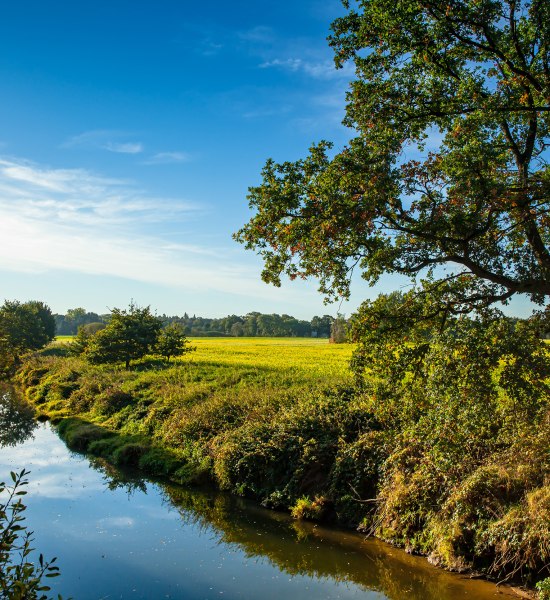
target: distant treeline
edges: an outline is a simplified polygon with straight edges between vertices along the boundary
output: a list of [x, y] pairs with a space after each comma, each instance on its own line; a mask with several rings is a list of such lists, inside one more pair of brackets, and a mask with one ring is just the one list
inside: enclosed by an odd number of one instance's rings
[[[231, 315], [221, 318], [209, 318], [190, 316], [186, 313], [182, 316], [173, 316], [161, 315], [160, 317], [165, 325], [176, 322], [183, 327], [185, 335], [198, 337], [203, 336], [262, 337], [312, 337], [329, 338], [335, 318], [329, 315], [315, 316], [309, 321], [297, 319], [285, 314], [264, 314], [257, 312], [251, 312], [244, 316]], [[111, 315], [107, 314], [100, 315], [93, 312], [88, 312], [83, 308], [69, 309], [65, 315], [54, 314], [57, 335], [75, 335], [80, 326], [95, 323], [107, 323]]]

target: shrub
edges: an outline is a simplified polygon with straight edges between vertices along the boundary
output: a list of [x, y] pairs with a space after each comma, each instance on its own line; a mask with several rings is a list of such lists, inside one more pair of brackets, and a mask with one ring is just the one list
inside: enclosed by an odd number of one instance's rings
[[293, 518], [300, 520], [304, 520], [323, 521], [333, 510], [333, 503], [326, 498], [317, 496], [312, 501], [308, 496], [304, 496], [299, 498], [291, 509], [291, 514]]
[[133, 399], [132, 395], [116, 387], [109, 387], [100, 393], [94, 401], [94, 410], [103, 415], [110, 416], [120, 411], [127, 406], [132, 403]]

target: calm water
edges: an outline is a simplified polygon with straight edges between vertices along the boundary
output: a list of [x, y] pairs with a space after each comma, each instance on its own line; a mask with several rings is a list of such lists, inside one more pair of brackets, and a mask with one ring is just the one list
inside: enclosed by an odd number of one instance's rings
[[70, 452], [48, 424], [35, 425], [28, 410], [20, 410], [12, 398], [5, 396], [0, 408], [0, 480], [7, 480], [10, 470], [30, 469], [26, 517], [28, 526], [34, 531], [35, 547], [48, 558], [57, 556], [62, 576], [51, 581], [52, 591], [77, 600], [126, 598], [137, 599], [175, 598], [192, 600], [233, 599], [291, 599], [429, 600], [490, 599], [511, 597], [486, 582], [473, 581], [432, 568], [425, 561], [353, 533], [345, 533], [291, 520], [286, 515], [269, 511], [228, 496], [164, 485], [123, 475], [109, 466]]

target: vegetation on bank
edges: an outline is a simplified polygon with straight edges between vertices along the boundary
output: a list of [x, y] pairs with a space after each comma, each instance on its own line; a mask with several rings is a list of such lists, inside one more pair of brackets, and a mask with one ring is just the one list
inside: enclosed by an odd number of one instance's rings
[[291, 510], [297, 518], [316, 519], [356, 527], [409, 550], [429, 555], [432, 561], [450, 569], [482, 571], [495, 579], [514, 579], [532, 583], [547, 577], [550, 558], [550, 435], [548, 381], [550, 358], [533, 322], [512, 326], [508, 320], [490, 314], [484, 321], [458, 320], [443, 332], [423, 330], [409, 333], [406, 344], [391, 332], [356, 347], [353, 378], [346, 367], [353, 348], [315, 340], [196, 339], [197, 352], [170, 362], [147, 356], [129, 370], [114, 365], [93, 365], [81, 357], [53, 356], [46, 350], [29, 358], [17, 376], [29, 399], [43, 412], [59, 422], [59, 432], [73, 448], [108, 458], [116, 464], [136, 466], [179, 482], [209, 482], [234, 493], [259, 500], [266, 506]]
[[[429, 555], [434, 562], [453, 569], [475, 568], [499, 579], [545, 580], [550, 572], [550, 480], [549, 357], [541, 338], [550, 328], [550, 220], [548, 216], [549, 173], [550, 3], [503, 0], [404, 1], [366, 0], [357, 3], [343, 2], [345, 14], [332, 23], [329, 40], [337, 67], [354, 66], [354, 77], [347, 95], [344, 123], [352, 130], [351, 139], [340, 149], [325, 141], [314, 144], [304, 159], [280, 162], [267, 159], [258, 185], [249, 188], [250, 219], [235, 235], [235, 239], [263, 258], [262, 280], [280, 287], [282, 277], [319, 280], [319, 290], [329, 299], [349, 298], [352, 275], [359, 273], [372, 286], [390, 272], [409, 279], [411, 291], [364, 302], [353, 319], [355, 387], [338, 413], [334, 453], [321, 453], [317, 429], [313, 455], [327, 475], [318, 489], [293, 500], [295, 514], [310, 517], [327, 511], [331, 501], [340, 520], [347, 514], [380, 537]], [[541, 313], [516, 326], [492, 309], [518, 295], [540, 307]], [[279, 430], [279, 423], [262, 449], [262, 469]], [[347, 422], [346, 415], [359, 403], [358, 418]], [[548, 578], [537, 587], [547, 596]], [[241, 479], [248, 474], [237, 461]]]

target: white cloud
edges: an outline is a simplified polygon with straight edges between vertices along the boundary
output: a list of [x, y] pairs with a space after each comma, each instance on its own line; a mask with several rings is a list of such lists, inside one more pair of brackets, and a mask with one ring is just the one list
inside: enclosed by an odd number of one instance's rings
[[129, 516], [122, 516], [118, 517], [109, 517], [103, 518], [98, 520], [97, 524], [97, 528], [102, 530], [105, 529], [121, 529], [130, 528], [134, 527], [135, 523], [135, 519]]
[[253, 43], [268, 44], [274, 42], [276, 38], [275, 34], [272, 28], [265, 26], [260, 25], [238, 33], [238, 37], [242, 40]]
[[189, 202], [153, 197], [145, 194], [131, 185], [128, 180], [101, 177], [84, 169], [53, 169], [41, 167], [25, 161], [0, 159], [0, 210], [5, 210], [17, 218], [30, 219], [37, 219], [50, 225], [56, 224], [98, 226], [109, 228], [114, 225], [146, 219], [149, 223], [170, 219], [177, 215], [194, 211], [198, 208]]
[[133, 154], [137, 154], [142, 152], [144, 148], [142, 143], [137, 142], [137, 143], [132, 142], [124, 143], [120, 143], [108, 142], [101, 147], [107, 150], [116, 153]]
[[181, 163], [189, 161], [191, 157], [189, 154], [182, 152], [160, 152], [143, 161], [143, 164], [149, 165], [164, 164]]
[[200, 55], [207, 57], [217, 56], [220, 52], [223, 49], [224, 45], [214, 41], [208, 37], [201, 41], [196, 50]]
[[317, 61], [305, 60], [301, 58], [291, 58], [283, 59], [278, 58], [271, 60], [265, 61], [258, 66], [261, 68], [276, 68], [295, 73], [299, 72], [316, 79], [321, 79], [350, 78], [353, 70], [351, 66], [346, 64], [342, 69], [336, 69], [332, 60]]
[[[255, 269], [233, 265], [228, 249], [201, 245], [193, 242], [176, 244], [166, 242], [170, 230], [204, 214], [197, 206], [185, 201], [154, 197], [134, 188], [126, 181], [100, 177], [83, 169], [50, 169], [24, 161], [0, 158], [0, 269], [31, 274], [59, 270], [84, 274], [120, 277], [140, 282], [196, 291], [214, 291], [266, 298], [272, 297], [272, 290], [260, 281]], [[153, 234], [150, 226], [156, 223]]]
[[89, 469], [74, 469], [74, 461], [69, 457], [69, 453], [64, 443], [49, 431], [49, 425], [41, 425], [35, 430], [33, 441], [11, 448], [0, 449], [0, 470], [3, 474], [9, 470], [20, 471], [23, 467], [30, 471], [29, 482], [27, 490], [31, 498], [37, 497], [66, 499], [75, 499], [89, 494], [91, 490], [98, 491], [104, 489], [105, 485], [97, 473]]
[[126, 132], [115, 130], [91, 130], [72, 137], [66, 140], [61, 146], [65, 148], [82, 147], [102, 149], [110, 152], [128, 154], [137, 154], [143, 152], [144, 148], [142, 142], [128, 141], [124, 139], [131, 136]]

